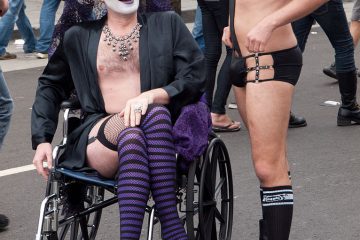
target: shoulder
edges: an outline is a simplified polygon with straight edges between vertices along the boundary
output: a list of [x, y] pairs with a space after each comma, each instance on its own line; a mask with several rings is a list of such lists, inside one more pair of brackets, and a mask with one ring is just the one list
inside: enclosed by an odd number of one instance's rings
[[66, 31], [64, 35], [64, 41], [70, 41], [74, 39], [74, 37], [80, 37], [85, 35], [83, 34], [88, 34], [89, 32], [97, 29], [102, 27], [103, 25], [103, 19], [98, 19], [100, 20], [93, 21], [89, 21], [75, 24]]
[[167, 11], [163, 12], [156, 12], [143, 14], [149, 24], [153, 23], [165, 25], [172, 25], [177, 22], [183, 22], [181, 18], [178, 14], [173, 11]]

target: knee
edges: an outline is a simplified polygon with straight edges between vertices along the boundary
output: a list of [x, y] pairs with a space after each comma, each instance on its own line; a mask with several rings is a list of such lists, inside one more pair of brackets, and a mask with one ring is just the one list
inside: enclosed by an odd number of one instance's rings
[[169, 120], [171, 124], [171, 115], [169, 110], [164, 105], [158, 104], [150, 104], [148, 107], [146, 115], [147, 117], [150, 116], [150, 117], [153, 116], [157, 118]]
[[283, 181], [288, 181], [288, 177], [287, 174], [288, 170], [287, 168], [286, 159], [266, 157], [262, 157], [264, 158], [254, 158], [254, 166], [256, 174], [258, 178], [262, 185], [269, 186], [277, 185], [278, 184], [283, 183]]
[[14, 106], [13, 101], [10, 99], [4, 99], [6, 100], [2, 103], [3, 107], [0, 110], [1, 119], [2, 118], [10, 118], [13, 112]]
[[130, 127], [120, 132], [120, 133], [117, 140], [118, 146], [118, 151], [125, 150], [127, 150], [135, 147], [136, 148], [138, 147], [143, 148], [146, 146], [145, 137], [143, 132], [140, 128], [136, 127]]

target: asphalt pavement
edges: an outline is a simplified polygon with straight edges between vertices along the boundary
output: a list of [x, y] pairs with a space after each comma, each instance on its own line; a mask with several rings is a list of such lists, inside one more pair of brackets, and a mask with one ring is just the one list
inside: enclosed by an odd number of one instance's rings
[[[322, 68], [333, 61], [333, 49], [321, 29], [313, 27], [304, 56], [304, 67], [294, 96], [293, 111], [305, 117], [309, 123], [306, 128], [290, 129], [288, 135], [288, 155], [292, 173], [295, 203], [291, 240], [360, 240], [360, 211], [359, 207], [360, 191], [359, 185], [360, 179], [360, 126], [336, 127], [337, 106], [323, 106], [325, 101], [341, 101], [336, 81], [322, 74]], [[5, 77], [15, 102], [15, 109], [10, 130], [0, 156], [0, 211], [8, 215], [11, 222], [8, 230], [0, 233], [0, 240], [21, 240], [34, 239], [37, 225], [40, 204], [44, 194], [45, 181], [32, 170], [5, 176], [1, 176], [4, 170], [30, 165], [34, 153], [31, 149], [30, 134], [30, 115], [37, 82], [46, 61], [36, 59], [31, 56], [19, 54], [19, 60], [0, 61], [5, 71]], [[230, 154], [233, 172], [235, 201], [233, 235], [232, 239], [251, 240], [258, 239], [258, 220], [261, 214], [258, 183], [253, 170], [247, 129], [243, 128], [240, 132], [219, 134], [225, 142]], [[100, 240], [118, 239], [119, 231], [117, 205], [105, 209], [98, 235]], [[235, 120], [241, 120], [236, 110], [228, 110], [229, 115]], [[53, 143], [58, 143], [59, 139], [58, 134]], [[22, 51], [12, 46], [14, 50], [20, 53]], [[231, 95], [228, 102], [233, 100], [235, 96]], [[356, 60], [360, 57], [357, 49]]]

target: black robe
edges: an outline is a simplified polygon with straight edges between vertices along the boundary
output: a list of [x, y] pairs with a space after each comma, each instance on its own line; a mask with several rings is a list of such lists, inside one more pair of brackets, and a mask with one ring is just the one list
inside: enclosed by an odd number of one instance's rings
[[[51, 143], [57, 127], [61, 101], [68, 99], [74, 88], [86, 117], [80, 126], [69, 135], [66, 149], [60, 160], [60, 166], [76, 170], [84, 168], [86, 164], [86, 151], [88, 135], [91, 129], [96, 122], [107, 115], [102, 95], [98, 83], [97, 66], [96, 62], [99, 42], [101, 34], [106, 18], [74, 26], [66, 32], [63, 40], [49, 62], [39, 80], [35, 101], [33, 105], [31, 126], [32, 134], [32, 146], [35, 150], [39, 144], [46, 142]], [[205, 79], [204, 58], [192, 36], [179, 16], [174, 13], [167, 12], [165, 13], [152, 13], [138, 16], [138, 20], [142, 27], [140, 31], [139, 52], [140, 70], [141, 92], [157, 88], [162, 88], [170, 95], [170, 102], [168, 106], [174, 121], [179, 114], [182, 107], [190, 103], [198, 101], [205, 89]]]

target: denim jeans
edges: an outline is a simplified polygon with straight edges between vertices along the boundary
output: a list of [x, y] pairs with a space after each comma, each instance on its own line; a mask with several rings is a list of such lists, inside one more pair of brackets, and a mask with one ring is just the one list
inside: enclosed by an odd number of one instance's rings
[[13, 102], [9, 93], [9, 91], [4, 78], [1, 68], [0, 69], [0, 151], [6, 134], [9, 128], [10, 121], [13, 109]]
[[53, 35], [56, 13], [60, 3], [60, 0], [44, 0], [41, 8], [40, 15], [40, 36], [37, 42], [36, 47], [36, 51], [42, 53], [47, 53], [52, 39], [52, 33]]
[[228, 6], [228, 0], [211, 1], [201, 0], [197, 0], [202, 12], [203, 31], [205, 43], [205, 57], [206, 63], [207, 85], [206, 96], [208, 103], [211, 108], [211, 112], [219, 114], [225, 114], [226, 110], [225, 109], [226, 102], [232, 85], [229, 78], [229, 66], [230, 68], [232, 50], [230, 48], [226, 48], [227, 54], [224, 62], [219, 72], [217, 80], [217, 86], [214, 97], [213, 96], [217, 68], [222, 52], [222, 36], [224, 27], [228, 26], [228, 15], [229, 11]]
[[26, 6], [23, 0], [11, 0], [9, 3], [9, 9], [7, 13], [0, 19], [0, 55], [4, 55], [6, 51], [6, 47], [7, 47], [12, 35], [14, 28], [15, 22], [20, 32], [22, 37], [25, 41], [23, 48], [25, 53], [29, 53], [35, 51], [36, 39], [34, 34], [29, 20], [25, 13]]
[[194, 38], [198, 44], [200, 48], [204, 53], [205, 49], [205, 45], [203, 33], [202, 16], [201, 10], [199, 6], [198, 6], [196, 10], [194, 25], [192, 32], [192, 34]]
[[348, 27], [348, 24], [342, 1], [329, 1], [311, 14], [301, 19], [296, 21], [292, 24], [294, 32], [297, 38], [300, 49], [304, 51], [308, 36], [311, 30], [312, 25], [315, 19], [323, 29], [335, 50], [336, 73], [346, 73], [354, 71], [356, 69], [354, 59], [354, 49], [353, 40]]

